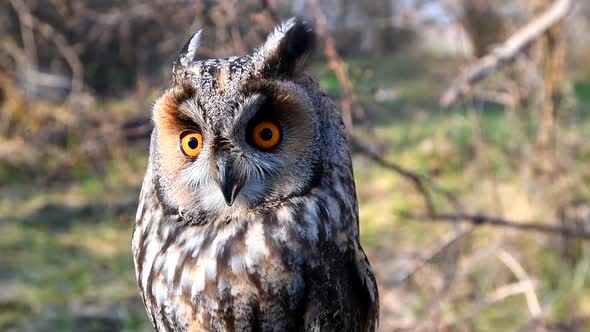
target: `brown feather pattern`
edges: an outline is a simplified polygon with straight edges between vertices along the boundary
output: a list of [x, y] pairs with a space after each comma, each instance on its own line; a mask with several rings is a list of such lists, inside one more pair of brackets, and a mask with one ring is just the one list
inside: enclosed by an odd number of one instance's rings
[[[157, 331], [373, 331], [377, 330], [379, 309], [377, 287], [370, 265], [359, 241], [358, 209], [351, 162], [341, 117], [334, 104], [313, 79], [303, 73], [301, 63], [308, 53], [306, 49], [289, 47], [299, 40], [310, 40], [311, 29], [298, 20], [290, 20], [276, 30], [256, 53], [247, 56], [197, 61], [188, 65], [180, 63], [175, 68], [177, 82], [154, 105], [155, 128], [152, 135], [149, 163], [141, 191], [132, 243], [137, 282], [150, 320]], [[269, 116], [280, 125], [284, 138], [276, 150], [261, 152], [249, 145], [247, 135], [252, 122]], [[220, 177], [219, 158], [230, 160], [232, 170], [244, 185], [233, 205], [225, 202], [217, 182]], [[188, 158], [179, 151], [179, 134], [187, 128], [193, 128], [203, 134], [204, 146], [198, 157]], [[271, 70], [288, 71], [283, 74]]]

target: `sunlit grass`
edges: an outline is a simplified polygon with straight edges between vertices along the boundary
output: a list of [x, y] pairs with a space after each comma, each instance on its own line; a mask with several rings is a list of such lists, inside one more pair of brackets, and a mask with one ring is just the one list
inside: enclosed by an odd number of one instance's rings
[[[0, 295], [0, 330], [12, 328], [22, 329], [20, 323], [34, 317], [52, 321], [49, 330], [70, 331], [80, 330], [75, 310], [80, 307], [118, 308], [123, 326], [127, 331], [149, 330], [149, 324], [143, 313], [134, 278], [130, 246], [134, 209], [146, 164], [147, 142], [140, 146], [125, 147], [124, 153], [110, 156], [98, 173], [91, 165], [82, 162], [69, 173], [67, 179], [41, 186], [27, 171], [0, 165], [3, 196], [0, 202], [0, 287], [11, 291]], [[437, 64], [447, 60], [425, 55], [411, 57], [394, 57], [353, 60], [348, 64], [359, 99], [368, 111], [368, 124], [355, 128], [355, 134], [381, 150], [384, 158], [431, 178], [460, 197], [471, 212], [497, 212], [488, 171], [496, 183], [504, 213], [517, 220], [554, 218], [545, 214], [543, 197], [537, 197], [521, 173], [521, 156], [528, 134], [512, 122], [504, 109], [493, 105], [477, 105], [476, 110], [486, 150], [481, 152], [475, 144], [480, 134], [475, 129], [472, 115], [462, 107], [440, 110], [437, 98], [445, 86], [444, 73]], [[359, 155], [353, 155], [361, 224], [361, 240], [374, 261], [384, 255], [420, 254], [452, 230], [452, 226], [409, 219], [406, 212], [424, 212], [423, 201], [409, 182], [390, 170], [381, 167]], [[580, 242], [571, 263], [563, 260], [559, 238], [510, 232], [502, 240], [502, 246], [510, 249], [535, 283], [538, 297], [547, 318], [558, 320], [590, 314], [590, 247]], [[443, 306], [440, 312], [445, 321], [466, 320], [478, 331], [511, 330], [528, 322], [529, 314], [523, 295], [516, 295], [478, 309], [473, 300], [454, 300]], [[457, 268], [457, 283], [451, 291], [468, 296], [469, 291], [488, 295], [507, 283], [517, 281], [507, 267], [500, 263], [492, 250], [471, 262], [459, 261]], [[590, 156], [590, 144], [586, 138], [590, 128], [590, 120], [580, 116], [580, 121], [568, 124], [561, 134], [568, 147], [574, 146], [578, 160], [568, 170], [579, 183], [573, 196], [583, 199], [590, 198], [590, 176], [586, 171]], [[433, 270], [443, 270], [448, 262], [441, 256], [428, 265], [422, 280], [409, 282], [403, 300], [409, 317], [423, 311], [432, 301], [434, 289], [444, 283]], [[483, 227], [462, 243], [460, 250], [465, 256], [482, 250], [499, 240], [498, 229]], [[320, 83], [333, 95], [340, 95], [338, 80], [320, 64], [312, 69], [321, 75]], [[588, 82], [573, 83], [580, 110], [590, 109], [590, 91]], [[99, 105], [99, 112], [123, 113], [129, 104], [113, 101]], [[374, 97], [379, 89], [394, 89], [393, 99], [378, 101]], [[441, 211], [449, 211], [450, 205], [438, 194], [434, 201]], [[395, 276], [379, 275], [380, 280], [388, 280]], [[40, 169], [52, 169], [46, 165], [39, 165]]]

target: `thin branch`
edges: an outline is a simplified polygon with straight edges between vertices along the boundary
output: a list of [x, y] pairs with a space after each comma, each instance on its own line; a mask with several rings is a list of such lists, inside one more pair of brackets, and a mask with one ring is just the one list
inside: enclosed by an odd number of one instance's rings
[[528, 286], [524, 293], [526, 298], [528, 308], [532, 319], [537, 319], [541, 318], [542, 314], [542, 310], [533, 283], [528, 275], [522, 266], [511, 254], [504, 250], [502, 250], [496, 254], [499, 259], [504, 263], [519, 280], [520, 282], [527, 283]]
[[485, 297], [485, 304], [488, 305], [496, 303], [501, 301], [509, 297], [522, 294], [525, 294], [535, 287], [530, 280], [525, 280], [501, 286]]
[[545, 33], [553, 26], [558, 23], [566, 17], [572, 9], [573, 4], [573, 0], [556, 0], [549, 8], [511, 36], [508, 40], [491, 51], [491, 53], [483, 57], [475, 63], [470, 66], [452, 83], [450, 87], [443, 95], [439, 103], [444, 107], [451, 105], [459, 98], [464, 96], [469, 91], [471, 86], [480, 81], [486, 78], [496, 71], [502, 66], [512, 61], [527, 47]]
[[462, 212], [464, 210], [461, 204], [455, 195], [451, 192], [441, 187], [431, 179], [425, 176], [412, 171], [396, 163], [387, 160], [381, 157], [377, 152], [373, 151], [359, 141], [356, 137], [352, 136], [350, 139], [350, 144], [356, 151], [358, 153], [372, 160], [381, 166], [392, 170], [411, 182], [415, 189], [420, 193], [423, 198], [428, 215], [436, 215], [436, 210], [430, 190], [431, 189], [443, 195], [458, 212]]
[[341, 103], [341, 111], [346, 128], [350, 132], [352, 129], [353, 111], [357, 117], [362, 118], [366, 116], [362, 108], [358, 106], [358, 99], [354, 90], [354, 85], [348, 73], [346, 64], [336, 49], [336, 45], [334, 39], [328, 30], [327, 21], [320, 5], [319, 0], [310, 0], [313, 10], [316, 26], [317, 35], [323, 42], [324, 50], [324, 54], [328, 62], [328, 67], [336, 76], [342, 88], [343, 96]]
[[410, 216], [417, 219], [436, 222], [456, 222], [457, 220], [470, 223], [476, 226], [488, 225], [492, 226], [513, 228], [514, 229], [524, 231], [531, 231], [554, 235], [565, 235], [583, 239], [590, 240], [590, 232], [583, 229], [576, 229], [551, 225], [551, 224], [536, 223], [530, 222], [520, 222], [478, 214], [461, 214], [442, 214], [419, 216], [408, 214]]
[[72, 80], [71, 82], [72, 96], [77, 96], [84, 90], [84, 76], [83, 65], [75, 50], [68, 42], [64, 35], [58, 31], [49, 24], [32, 15], [24, 1], [20, 0], [12, 0], [12, 4], [19, 16], [19, 20], [22, 22], [26, 22], [26, 26], [32, 30], [36, 29], [46, 38], [53, 41], [57, 49], [61, 54], [63, 58], [68, 64], [72, 72]]
[[392, 282], [392, 286], [395, 287], [404, 283], [429, 263], [439, 257], [441, 253], [450, 248], [466, 236], [472, 233], [475, 227], [471, 226], [463, 227], [458, 231], [454, 230], [448, 234], [444, 236], [442, 240], [433, 247], [428, 250], [426, 254], [422, 255], [419, 261], [415, 262], [410, 268]]
[[32, 93], [35, 81], [31, 76], [32, 73], [38, 70], [38, 55], [33, 28], [34, 28], [32, 20], [28, 19], [29, 10], [24, 1], [20, 0], [10, 0], [11, 4], [17, 14], [19, 22], [24, 50], [26, 54], [24, 61], [26, 70], [27, 82], [27, 93]]

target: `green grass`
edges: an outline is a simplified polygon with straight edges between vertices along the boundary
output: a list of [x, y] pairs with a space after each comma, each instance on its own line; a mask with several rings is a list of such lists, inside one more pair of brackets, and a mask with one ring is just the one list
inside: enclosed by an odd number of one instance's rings
[[[546, 218], [534, 209], [548, 203], [528, 201], [527, 186], [522, 177], [523, 162], [535, 136], [535, 123], [514, 124], [508, 111], [496, 105], [488, 104], [476, 105], [476, 118], [481, 128], [481, 134], [475, 130], [473, 116], [461, 106], [442, 110], [438, 106], [438, 98], [448, 82], [433, 64], [445, 60], [427, 56], [408, 59], [393, 58], [352, 61], [349, 65], [349, 72], [370, 72], [369, 79], [355, 78], [359, 98], [370, 114], [369, 127], [360, 126], [355, 129], [355, 135], [362, 137], [382, 148], [384, 157], [432, 178], [461, 197], [471, 211], [493, 214], [495, 202], [490, 187], [488, 171], [499, 187], [506, 214], [518, 220], [554, 221], [552, 217]], [[366, 247], [376, 252], [391, 251], [420, 251], [436, 243], [453, 228], [407, 219], [405, 211], [423, 211], [422, 202], [409, 183], [390, 171], [368, 163], [362, 156], [354, 156], [361, 220], [361, 237]], [[515, 233], [515, 240], [506, 245], [536, 282], [539, 301], [548, 320], [567, 321], [571, 318], [590, 314], [590, 282], [587, 264], [590, 248], [587, 244], [578, 242], [578, 252], [572, 257], [573, 266], [566, 264], [562, 256], [559, 238]], [[588, 201], [589, 180], [584, 167], [590, 162], [589, 145], [586, 139], [590, 121], [585, 115], [590, 109], [590, 81], [572, 82], [578, 107], [575, 114], [576, 122], [563, 124], [563, 134], [571, 137], [579, 150], [568, 164], [561, 164], [569, 169], [567, 175], [580, 180], [564, 199]], [[472, 301], [461, 307], [445, 307], [450, 316], [465, 315], [469, 316], [466, 320], [479, 331], [512, 330], [526, 325], [530, 319], [525, 298], [521, 293], [484, 307], [471, 316], [467, 315], [477, 304]], [[460, 283], [457, 287], [464, 291], [473, 291], [472, 287], [482, 294], [490, 293], [508, 283], [515, 282], [514, 276], [496, 259], [487, 257], [483, 264], [467, 274], [471, 284]], [[496, 230], [486, 228], [478, 232], [469, 242], [466, 255], [496, 238]], [[392, 89], [397, 92], [393, 100], [379, 101], [374, 98], [378, 89]], [[332, 95], [339, 95], [339, 87], [334, 77], [329, 75], [322, 81]], [[415, 310], [419, 311], [431, 301], [428, 293], [419, 297]], [[486, 150], [481, 152], [476, 144], [479, 134], [485, 144]], [[449, 206], [440, 198], [436, 200], [441, 210], [448, 210]], [[497, 275], [489, 269], [491, 265], [503, 274]], [[568, 148], [565, 142], [560, 153], [565, 153]], [[419, 289], [412, 288], [410, 292], [420, 294]]]
[[[102, 331], [121, 328], [134, 331], [149, 330], [149, 324], [146, 319], [137, 291], [130, 252], [130, 245], [134, 211], [147, 156], [140, 154], [143, 149], [126, 154], [126, 160], [113, 160], [102, 173], [94, 173], [84, 166], [69, 173], [69, 178], [43, 187], [37, 187], [38, 180], [29, 178], [21, 183], [2, 187], [3, 198], [0, 204], [0, 250], [2, 257], [0, 268], [0, 329], [4, 331], [37, 330], [50, 331]], [[114, 322], [111, 318], [99, 319], [79, 311], [85, 308], [97, 308], [108, 313], [105, 317], [115, 317]]]
[[[33, 323], [33, 330], [76, 331], [101, 331], [114, 322], [85, 319], [79, 308], [96, 307], [117, 313], [119, 327], [127, 331], [150, 330], [136, 289], [130, 250], [130, 243], [135, 204], [145, 166], [147, 145], [131, 147], [122, 157], [108, 159], [100, 172], [84, 163], [67, 174], [69, 178], [41, 187], [27, 170], [0, 165], [1, 200], [0, 207], [0, 330], [25, 330]], [[460, 196], [472, 212], [493, 211], [494, 202], [487, 179], [488, 168], [497, 182], [507, 216], [537, 217], [544, 201], [527, 197], [529, 183], [522, 179], [522, 160], [528, 137], [524, 130], [512, 122], [504, 109], [494, 105], [479, 105], [476, 109], [486, 150], [480, 152], [475, 143], [479, 134], [475, 129], [472, 115], [462, 107], [438, 108], [438, 98], [451, 76], [452, 60], [429, 55], [417, 54], [391, 57], [351, 60], [348, 66], [360, 101], [368, 112], [368, 123], [355, 128], [355, 134], [376, 145], [386, 158], [434, 179], [440, 184]], [[358, 155], [353, 155], [360, 208], [362, 241], [373, 259], [386, 255], [397, 257], [400, 253], [422, 253], [452, 230], [451, 226], [411, 220], [405, 212], [423, 211], [422, 200], [406, 180]], [[580, 242], [571, 265], [562, 259], [559, 238], [510, 233], [503, 244], [536, 282], [539, 300], [547, 317], [552, 320], [563, 320], [576, 316], [590, 315], [590, 247]], [[478, 331], [512, 330], [527, 323], [529, 316], [524, 296], [516, 295], [474, 311], [478, 302], [470, 301], [447, 303], [441, 307], [442, 316], [452, 322], [452, 317], [464, 317]], [[459, 294], [471, 292], [486, 295], [506, 284], [517, 281], [510, 271], [491, 253], [460, 272], [462, 280], [451, 291]], [[584, 199], [590, 198], [590, 177], [585, 170], [590, 161], [590, 144], [586, 138], [590, 128], [590, 118], [579, 116], [581, 120], [568, 125], [566, 134], [574, 138], [577, 151], [575, 163], [568, 171], [578, 183], [576, 192], [567, 194]], [[427, 287], [436, 287], [436, 270], [443, 270], [447, 261], [442, 257], [437, 259], [425, 270], [433, 273], [426, 285], [410, 283], [404, 287], [406, 298], [399, 298], [415, 313], [422, 312], [431, 301], [434, 293]], [[498, 229], [483, 228], [463, 243], [461, 249], [465, 257], [495, 241]], [[577, 100], [577, 114], [590, 110], [590, 81], [572, 82]], [[340, 95], [340, 86], [333, 74], [325, 74], [325, 65], [319, 64], [313, 68], [325, 89], [334, 96]], [[103, 112], [124, 109], [123, 105], [113, 102], [99, 107]], [[391, 98], [378, 101], [375, 97], [382, 90], [392, 90]], [[438, 208], [449, 209], [448, 204], [438, 195], [436, 201]], [[381, 283], [391, 276], [379, 275]]]
[[[590, 104], [590, 77], [588, 80], [578, 81], [574, 83], [574, 88], [575, 94], [581, 104], [587, 106]], [[588, 109], [586, 106], [584, 109]]]

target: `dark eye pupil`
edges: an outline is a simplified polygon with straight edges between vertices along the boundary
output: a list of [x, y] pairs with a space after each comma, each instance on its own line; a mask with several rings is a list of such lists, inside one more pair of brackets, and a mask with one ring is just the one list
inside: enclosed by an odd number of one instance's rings
[[199, 145], [198, 139], [194, 137], [190, 137], [188, 141], [188, 144], [189, 148], [194, 149], [196, 149]]
[[263, 128], [260, 133], [260, 138], [265, 141], [267, 141], [271, 139], [273, 135], [272, 130], [268, 128]]

